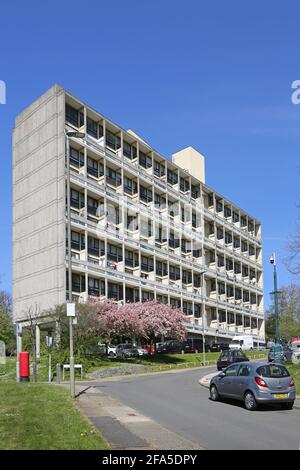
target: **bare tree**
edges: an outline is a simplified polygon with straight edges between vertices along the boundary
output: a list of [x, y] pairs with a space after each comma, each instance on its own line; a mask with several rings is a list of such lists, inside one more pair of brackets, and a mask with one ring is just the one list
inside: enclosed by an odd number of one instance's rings
[[[288, 268], [291, 273], [296, 275], [300, 275], [300, 221], [299, 221], [297, 226], [295, 235], [294, 236], [290, 242], [288, 246], [289, 255], [286, 259], [286, 263]], [[300, 203], [296, 206], [300, 209]]]
[[28, 321], [28, 327], [31, 339], [32, 346], [33, 362], [33, 377], [35, 384], [38, 380], [37, 361], [37, 349], [36, 334], [37, 326], [39, 325], [40, 315], [40, 310], [38, 306], [34, 305], [35, 306], [30, 306], [26, 311], [26, 317]]

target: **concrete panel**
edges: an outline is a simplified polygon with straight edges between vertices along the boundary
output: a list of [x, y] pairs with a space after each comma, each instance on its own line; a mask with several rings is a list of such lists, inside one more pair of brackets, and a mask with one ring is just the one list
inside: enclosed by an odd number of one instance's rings
[[16, 118], [16, 125], [13, 136], [13, 310], [14, 320], [20, 319], [30, 304], [37, 304], [46, 309], [65, 299], [65, 235], [64, 212], [65, 199], [64, 192], [64, 92], [55, 85]]

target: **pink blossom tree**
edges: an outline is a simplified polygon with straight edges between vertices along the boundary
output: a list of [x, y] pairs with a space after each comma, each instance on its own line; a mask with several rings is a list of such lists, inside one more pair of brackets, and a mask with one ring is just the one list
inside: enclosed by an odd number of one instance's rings
[[104, 301], [94, 300], [90, 303], [95, 307], [97, 319], [95, 322], [95, 327], [101, 335], [107, 337], [108, 340], [125, 338], [128, 339], [138, 339], [148, 341], [152, 344], [155, 340], [164, 336], [179, 339], [184, 339], [186, 335], [186, 330], [184, 326], [186, 319], [182, 311], [177, 308], [173, 308], [168, 305], [162, 304], [155, 301], [150, 301], [143, 303], [130, 303], [120, 306], [109, 301]]

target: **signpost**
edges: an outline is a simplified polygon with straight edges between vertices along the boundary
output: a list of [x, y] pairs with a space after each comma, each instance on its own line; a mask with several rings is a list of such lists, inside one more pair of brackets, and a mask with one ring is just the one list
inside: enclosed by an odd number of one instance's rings
[[46, 336], [46, 343], [48, 350], [48, 380], [50, 384], [52, 380], [51, 365], [51, 350], [53, 342], [53, 340], [52, 336]]
[[75, 311], [75, 303], [67, 303], [67, 315], [69, 318], [69, 326], [70, 348], [70, 392], [71, 398], [75, 398], [75, 379], [74, 362], [73, 341], [73, 323], [75, 319], [76, 312]]
[[1, 375], [5, 374], [6, 370], [6, 350], [5, 343], [4, 341], [0, 341], [0, 375]]
[[279, 363], [283, 362], [282, 361], [282, 353], [283, 349], [281, 343], [280, 345], [279, 336], [279, 330], [278, 326], [279, 322], [279, 315], [278, 296], [280, 292], [278, 290], [277, 280], [277, 276], [276, 257], [274, 252], [270, 258], [270, 263], [273, 265], [274, 269], [274, 290], [272, 293], [274, 296], [275, 321], [276, 327], [276, 336], [274, 350], [274, 362]]

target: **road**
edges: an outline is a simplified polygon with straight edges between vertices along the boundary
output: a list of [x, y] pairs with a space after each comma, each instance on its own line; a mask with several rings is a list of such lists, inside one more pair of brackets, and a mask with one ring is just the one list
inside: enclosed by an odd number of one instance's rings
[[255, 412], [250, 412], [244, 409], [242, 404], [234, 402], [213, 402], [209, 400], [208, 390], [199, 385], [198, 381], [200, 377], [215, 370], [213, 369], [182, 371], [181, 372], [129, 377], [124, 377], [118, 380], [107, 380], [92, 384], [106, 394], [135, 409], [139, 412], [151, 418], [166, 428], [208, 449], [300, 449], [300, 409], [295, 409], [288, 411], [282, 410], [277, 407], [269, 408], [265, 407]]

